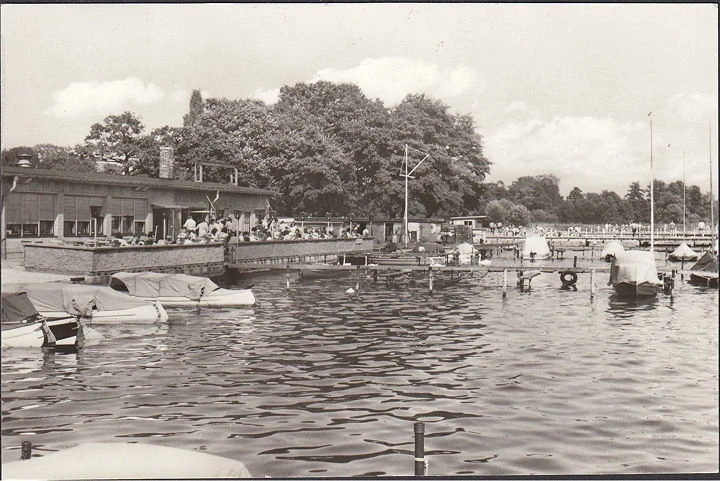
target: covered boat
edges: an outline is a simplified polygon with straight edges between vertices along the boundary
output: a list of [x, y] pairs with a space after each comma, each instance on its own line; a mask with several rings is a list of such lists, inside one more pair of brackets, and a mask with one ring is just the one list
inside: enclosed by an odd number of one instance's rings
[[525, 239], [522, 255], [523, 259], [537, 260], [550, 258], [551, 254], [547, 240], [544, 236], [530, 236]]
[[654, 256], [653, 252], [632, 250], [617, 254], [611, 265], [609, 284], [612, 285], [617, 295], [621, 297], [648, 297], [655, 296], [658, 288], [662, 288], [662, 281], [659, 280]]
[[2, 348], [13, 347], [36, 347], [75, 346], [78, 342], [78, 334], [80, 330], [80, 325], [77, 318], [73, 316], [66, 316], [61, 318], [50, 320], [40, 315], [24, 291], [16, 292], [2, 292], [1, 297], [0, 311], [1, 310], [0, 322], [2, 329], [1, 342]]
[[669, 254], [668, 259], [675, 262], [694, 261], [699, 258], [699, 254], [692, 250], [687, 244], [683, 242], [671, 253]]
[[161, 303], [138, 299], [132, 299], [106, 286], [50, 282], [42, 283], [3, 284], [2, 289], [7, 292], [26, 292], [30, 300], [40, 314], [51, 320], [72, 315], [92, 324], [139, 323], [150, 323], [167, 321], [167, 314]]
[[601, 257], [605, 259], [607, 262], [611, 262], [618, 254], [624, 252], [625, 250], [621, 242], [614, 240], [607, 243], [601, 252]]
[[357, 270], [357, 266], [351, 265], [333, 264], [315, 263], [302, 266], [299, 274], [301, 278], [306, 279], [328, 278], [345, 277], [352, 271]]
[[139, 299], [159, 301], [165, 307], [230, 307], [247, 306], [255, 304], [255, 297], [251, 289], [229, 289], [221, 288], [208, 278], [194, 276], [183, 274], [175, 274], [148, 272], [133, 273], [129, 272], [119, 272], [111, 275], [110, 286], [114, 290], [127, 293], [131, 297]]
[[708, 250], [706, 250], [700, 259], [690, 268], [690, 277], [689, 281], [691, 284], [712, 287], [718, 287], [718, 257]]

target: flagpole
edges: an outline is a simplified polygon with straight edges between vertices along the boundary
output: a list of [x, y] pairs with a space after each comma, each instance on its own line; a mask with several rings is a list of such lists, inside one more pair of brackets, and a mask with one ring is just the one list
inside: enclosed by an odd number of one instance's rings
[[650, 118], [650, 231], [651, 229], [650, 238], [650, 252], [654, 252], [654, 204], [653, 165], [653, 156], [652, 145], [653, 141], [652, 130], [652, 118]]
[[686, 238], [686, 175], [685, 177], [686, 169], [685, 171], [686, 165], [685, 152], [683, 152], [683, 237]]

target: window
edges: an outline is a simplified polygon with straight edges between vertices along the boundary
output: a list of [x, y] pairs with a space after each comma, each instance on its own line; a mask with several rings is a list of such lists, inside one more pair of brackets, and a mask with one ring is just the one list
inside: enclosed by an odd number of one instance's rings
[[[71, 195], [64, 195], [63, 211], [64, 215], [63, 234], [66, 236], [88, 236], [93, 234], [94, 219], [101, 217], [93, 215], [101, 213], [106, 200], [102, 197]], [[102, 228], [102, 222], [98, 222], [98, 230]]]
[[471, 220], [465, 220], [464, 223], [465, 226], [473, 226], [473, 221]]
[[146, 199], [121, 198], [117, 197], [112, 199], [110, 210], [112, 217], [112, 234], [118, 234], [122, 235], [131, 234], [145, 234], [145, 221], [148, 214], [148, 204]]
[[48, 230], [46, 226], [54, 224], [55, 216], [55, 208], [56, 194], [30, 193], [24, 193], [13, 193], [9, 195], [6, 201], [6, 211], [7, 235], [10, 237], [30, 237], [49, 236], [53, 235], [53, 229]]

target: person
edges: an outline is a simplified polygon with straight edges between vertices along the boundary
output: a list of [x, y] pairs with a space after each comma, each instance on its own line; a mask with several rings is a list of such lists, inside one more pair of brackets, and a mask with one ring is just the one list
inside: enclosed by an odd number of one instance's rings
[[197, 226], [197, 225], [194, 219], [190, 216], [188, 216], [188, 218], [184, 224], [183, 226], [188, 232], [192, 232], [196, 230]]
[[203, 219], [203, 221], [199, 224], [197, 224], [197, 234], [199, 239], [203, 239], [206, 238], [209, 232], [209, 226], [207, 222]]

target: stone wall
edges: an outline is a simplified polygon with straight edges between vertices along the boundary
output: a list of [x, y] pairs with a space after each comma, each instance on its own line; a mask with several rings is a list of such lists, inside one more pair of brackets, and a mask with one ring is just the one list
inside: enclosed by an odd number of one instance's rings
[[251, 262], [267, 259], [280, 259], [284, 261], [291, 259], [301, 260], [305, 257], [314, 257], [334, 254], [371, 252], [374, 245], [374, 238], [362, 238], [358, 239], [326, 239], [255, 242], [241, 242], [236, 244], [230, 243], [229, 248], [228, 264], [236, 263]]

